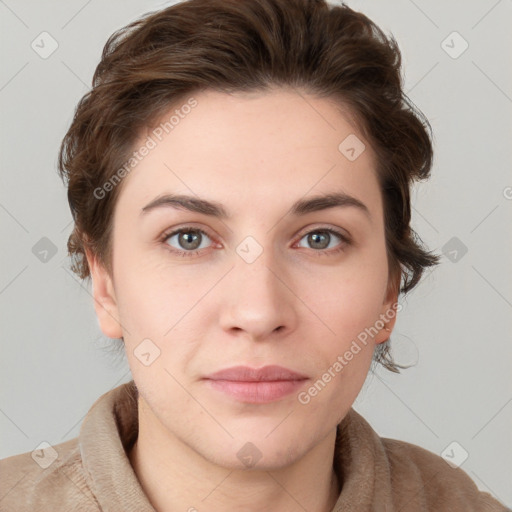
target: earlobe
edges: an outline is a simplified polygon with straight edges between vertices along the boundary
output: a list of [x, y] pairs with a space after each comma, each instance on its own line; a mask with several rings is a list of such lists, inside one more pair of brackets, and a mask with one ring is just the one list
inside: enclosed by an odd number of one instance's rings
[[119, 320], [119, 314], [113, 285], [111, 277], [104, 267], [90, 251], [86, 249], [86, 255], [91, 275], [93, 290], [94, 306], [100, 327], [104, 335], [112, 339], [122, 338], [123, 334]]
[[398, 298], [399, 290], [397, 285], [394, 283], [388, 288], [379, 319], [380, 319], [383, 325], [374, 339], [375, 343], [378, 344], [382, 343], [388, 340], [394, 327], [399, 309]]

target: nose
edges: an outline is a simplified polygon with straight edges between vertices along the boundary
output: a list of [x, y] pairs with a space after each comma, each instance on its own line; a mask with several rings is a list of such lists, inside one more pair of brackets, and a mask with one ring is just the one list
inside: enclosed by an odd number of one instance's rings
[[247, 337], [254, 341], [263, 341], [279, 332], [281, 336], [294, 330], [297, 322], [297, 305], [298, 299], [292, 291], [293, 287], [290, 282], [290, 276], [277, 261], [271, 249], [266, 249], [253, 261], [244, 254], [243, 247], [234, 256], [233, 267], [224, 281], [222, 295], [219, 305], [220, 309], [220, 322], [222, 329], [238, 335]]

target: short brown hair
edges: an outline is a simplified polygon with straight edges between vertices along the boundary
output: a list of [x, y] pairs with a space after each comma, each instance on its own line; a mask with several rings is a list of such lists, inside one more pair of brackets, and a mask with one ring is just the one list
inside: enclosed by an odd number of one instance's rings
[[[151, 12], [111, 35], [104, 47], [101, 60], [94, 74], [92, 88], [79, 102], [71, 125], [62, 142], [58, 162], [60, 175], [68, 184], [68, 199], [75, 225], [68, 241], [68, 252], [74, 260], [71, 267], [82, 279], [91, 278], [84, 248], [89, 249], [111, 274], [113, 211], [123, 183], [113, 187], [104, 198], [98, 199], [94, 191], [110, 180], [129, 158], [141, 130], [157, 120], [173, 105], [194, 93], [209, 89], [224, 92], [268, 90], [271, 86], [296, 87], [320, 97], [334, 98], [354, 113], [359, 128], [377, 155], [377, 173], [383, 198], [389, 276], [397, 292], [407, 293], [417, 284], [425, 268], [438, 264], [439, 257], [425, 250], [411, 226], [410, 187], [414, 181], [429, 178], [433, 156], [430, 123], [402, 91], [400, 50], [393, 36], [388, 37], [368, 18], [344, 5], [333, 6], [324, 0], [186, 0], [157, 12]], [[389, 353], [389, 341], [377, 346], [373, 359], [390, 370], [399, 372]]]

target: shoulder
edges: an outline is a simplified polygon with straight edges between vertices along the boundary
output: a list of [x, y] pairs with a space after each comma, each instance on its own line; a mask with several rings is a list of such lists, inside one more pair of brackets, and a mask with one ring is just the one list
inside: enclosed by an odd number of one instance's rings
[[96, 500], [90, 491], [85, 479], [78, 439], [74, 439], [42, 449], [11, 456], [0, 460], [0, 512], [22, 512], [36, 510], [58, 510], [63, 503], [68, 503], [72, 506], [66, 510], [71, 512], [99, 510]]
[[[388, 438], [381, 438], [387, 457], [392, 485], [396, 490], [398, 495], [421, 494], [421, 499], [425, 504], [428, 510], [443, 510], [471, 512], [504, 512], [508, 509], [487, 492], [480, 491], [468, 474], [459, 467], [452, 466], [442, 457], [419, 446], [406, 442]], [[407, 488], [407, 483], [413, 481], [422, 484], [415, 489]]]

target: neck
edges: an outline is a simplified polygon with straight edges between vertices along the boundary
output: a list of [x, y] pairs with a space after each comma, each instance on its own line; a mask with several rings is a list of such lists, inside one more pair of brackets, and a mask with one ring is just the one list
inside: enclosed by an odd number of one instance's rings
[[210, 512], [218, 512], [227, 510], [297, 512], [331, 512], [339, 496], [340, 486], [333, 468], [334, 445], [336, 437], [336, 429], [301, 459], [285, 467], [272, 470], [238, 470], [219, 466], [204, 458], [164, 428], [150, 428], [152, 422], [147, 420], [139, 405], [139, 431], [137, 440], [128, 454], [131, 464], [146, 495], [157, 512], [168, 512], [176, 510], [195, 512], [206, 509]]

